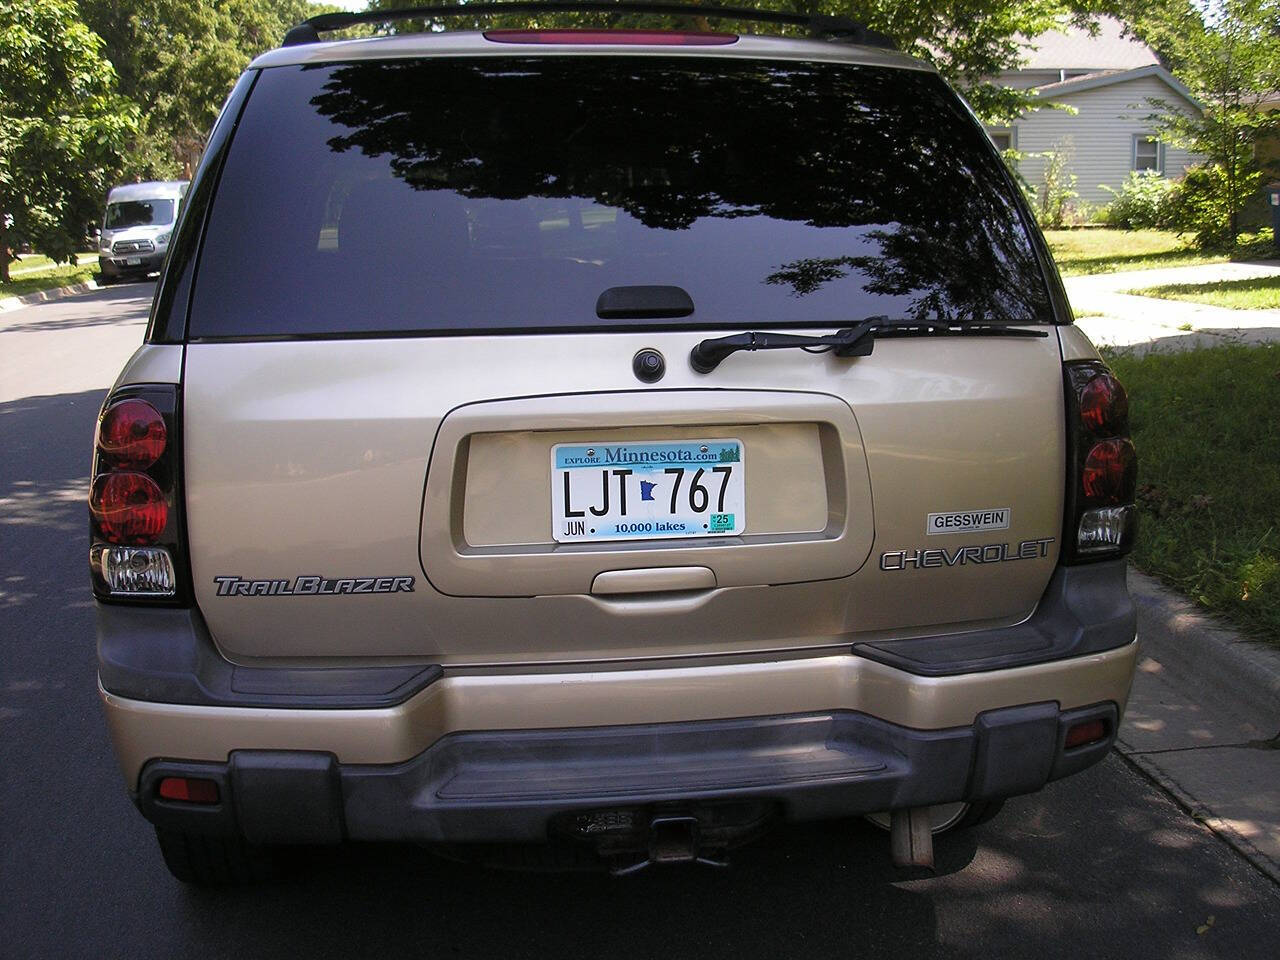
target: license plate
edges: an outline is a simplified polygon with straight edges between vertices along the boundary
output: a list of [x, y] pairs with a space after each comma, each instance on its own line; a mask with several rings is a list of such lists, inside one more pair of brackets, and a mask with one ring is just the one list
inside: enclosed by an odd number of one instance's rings
[[126, 259], [126, 264], [132, 266], [141, 265], [142, 261], [140, 257], [131, 257]]
[[552, 494], [552, 536], [557, 543], [619, 540], [735, 536], [745, 530], [744, 445], [737, 439], [688, 440], [633, 443], [559, 444], [552, 448], [551, 482]]

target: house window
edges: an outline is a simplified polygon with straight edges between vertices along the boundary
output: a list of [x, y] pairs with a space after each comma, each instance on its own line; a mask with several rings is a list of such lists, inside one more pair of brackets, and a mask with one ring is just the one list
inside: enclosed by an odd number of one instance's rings
[[1163, 174], [1163, 152], [1161, 143], [1158, 138], [1145, 135], [1136, 135], [1133, 142], [1133, 157], [1132, 168], [1137, 171], [1152, 171]]
[[1004, 128], [1002, 129], [988, 129], [987, 132], [989, 137], [998, 151], [1002, 153], [1015, 147], [1015, 138], [1013, 128]]

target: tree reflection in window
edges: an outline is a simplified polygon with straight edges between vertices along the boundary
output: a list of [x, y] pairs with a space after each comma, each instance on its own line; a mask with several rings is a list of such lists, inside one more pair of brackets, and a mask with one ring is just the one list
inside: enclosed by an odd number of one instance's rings
[[[494, 287], [517, 276], [526, 288], [509, 296], [523, 325], [598, 323], [591, 305], [601, 289], [622, 283], [676, 283], [689, 289], [698, 308], [694, 316], [668, 325], [837, 324], [876, 313], [983, 322], [1048, 320], [1046, 286], [1011, 189], [986, 135], [938, 77], [928, 72], [843, 64], [680, 57], [548, 56], [377, 61], [266, 70], [258, 81], [233, 145], [221, 191], [244, 196], [215, 201], [209, 240], [225, 231], [228, 255], [245, 261], [226, 270], [239, 283], [243, 315], [246, 289], [284, 300], [289, 271], [307, 269], [302, 255], [255, 286], [245, 237], [269, 238], [273, 224], [236, 225], [230, 210], [289, 204], [272, 222], [330, 205], [334, 188], [318, 148], [345, 159], [331, 176], [388, 177], [404, 191], [435, 191], [461, 199], [470, 220], [519, 224], [511, 205], [527, 205], [535, 222], [550, 205], [565, 225], [581, 226], [575, 204], [612, 210], [610, 244], [576, 257], [572, 274], [506, 255], [500, 272], [477, 251], [453, 272], [455, 288], [472, 282], [477, 293], [451, 309], [476, 312], [465, 324], [484, 327], [487, 316], [504, 308]], [[571, 230], [556, 234], [556, 256], [574, 260]], [[378, 279], [384, 292], [407, 282], [390, 273]], [[561, 300], [543, 310], [529, 287]], [[322, 289], [332, 271], [315, 269], [311, 285]], [[316, 317], [329, 308], [323, 292], [315, 294]]]

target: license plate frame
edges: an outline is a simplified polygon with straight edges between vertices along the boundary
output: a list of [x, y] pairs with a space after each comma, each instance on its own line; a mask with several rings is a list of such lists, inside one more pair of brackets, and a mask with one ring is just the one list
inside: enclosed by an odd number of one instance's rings
[[630, 442], [562, 443], [551, 447], [552, 539], [560, 544], [664, 540], [696, 540], [739, 536], [746, 530], [745, 487], [745, 444], [738, 438], [698, 438], [687, 440], [650, 440]]

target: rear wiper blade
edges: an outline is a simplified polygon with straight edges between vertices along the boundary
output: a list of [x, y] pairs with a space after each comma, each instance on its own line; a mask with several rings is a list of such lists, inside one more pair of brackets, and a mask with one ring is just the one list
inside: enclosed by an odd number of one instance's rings
[[753, 331], [700, 341], [690, 352], [690, 364], [697, 373], [711, 373], [725, 359], [735, 352], [791, 348], [799, 348], [811, 352], [830, 352], [839, 357], [867, 356], [872, 354], [875, 336], [921, 336], [1048, 337], [1047, 331], [1026, 329], [1000, 324], [951, 324], [940, 321], [916, 320], [892, 320], [885, 316], [873, 316], [831, 335], [819, 336], [795, 335]]

